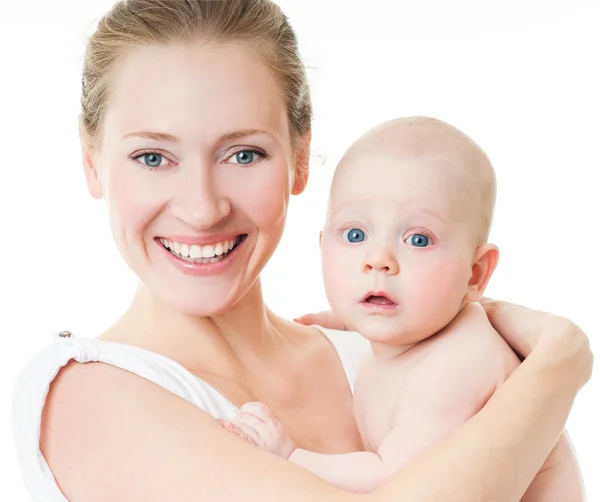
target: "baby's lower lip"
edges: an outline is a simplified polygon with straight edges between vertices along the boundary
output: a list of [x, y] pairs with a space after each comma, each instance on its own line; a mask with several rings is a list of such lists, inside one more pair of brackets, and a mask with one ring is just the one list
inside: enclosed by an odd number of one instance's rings
[[378, 305], [396, 305], [395, 302], [384, 296], [370, 296], [364, 300], [364, 303], [368, 303]]
[[371, 296], [360, 302], [364, 307], [374, 310], [378, 310], [387, 311], [394, 310], [399, 306], [394, 302], [387, 297], [379, 296]]

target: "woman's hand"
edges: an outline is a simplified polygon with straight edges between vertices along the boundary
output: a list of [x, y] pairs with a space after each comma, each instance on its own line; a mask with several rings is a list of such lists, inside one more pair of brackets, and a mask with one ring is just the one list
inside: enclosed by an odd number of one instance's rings
[[526, 357], [535, 349], [535, 353], [549, 360], [559, 358], [568, 363], [575, 371], [580, 373], [580, 388], [591, 378], [593, 362], [593, 356], [590, 348], [589, 339], [577, 325], [564, 317], [506, 302], [483, 297], [480, 302], [484, 308], [491, 324], [513, 349], [519, 355]]
[[[535, 347], [537, 353], [544, 357], [559, 358], [569, 362], [575, 370], [581, 373], [580, 387], [584, 385], [591, 376], [593, 363], [593, 356], [590, 349], [589, 339], [577, 325], [564, 317], [506, 302], [483, 297], [479, 300], [485, 310], [491, 324], [513, 349], [518, 354], [522, 357], [527, 357]], [[342, 322], [332, 311], [322, 311], [315, 313], [307, 314], [295, 319], [296, 322], [307, 325], [317, 325], [331, 329], [346, 330], [346, 326]]]

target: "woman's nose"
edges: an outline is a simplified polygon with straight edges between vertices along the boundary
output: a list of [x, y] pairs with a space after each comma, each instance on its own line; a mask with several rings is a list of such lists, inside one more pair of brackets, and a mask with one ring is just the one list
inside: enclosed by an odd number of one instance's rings
[[210, 169], [204, 169], [200, 175], [190, 176], [182, 181], [179, 187], [180, 193], [174, 197], [171, 203], [171, 212], [177, 218], [195, 228], [199, 230], [212, 227], [231, 213], [231, 205], [228, 199], [221, 194]]

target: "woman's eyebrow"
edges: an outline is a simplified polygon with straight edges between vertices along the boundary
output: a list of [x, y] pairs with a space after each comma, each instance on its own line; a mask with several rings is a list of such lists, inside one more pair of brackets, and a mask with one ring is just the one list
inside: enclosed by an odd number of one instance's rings
[[241, 137], [255, 135], [259, 134], [272, 136], [273, 135], [264, 130], [256, 129], [245, 129], [243, 130], [235, 131], [228, 133], [224, 134], [220, 139], [222, 141], [227, 141], [237, 139]]
[[162, 141], [177, 142], [180, 140], [175, 136], [168, 133], [149, 131], [138, 131], [136, 132], [129, 133], [123, 136], [123, 140], [130, 137], [138, 137], [151, 140]]
[[[123, 136], [123, 140], [130, 137], [138, 137], [151, 140], [162, 141], [177, 142], [180, 140], [175, 136], [169, 133], [150, 131], [137, 131], [135, 132], [129, 133]], [[272, 135], [266, 131], [258, 129], [243, 129], [245, 130], [232, 131], [221, 136], [220, 140], [225, 141], [237, 139], [242, 137], [260, 134]]]

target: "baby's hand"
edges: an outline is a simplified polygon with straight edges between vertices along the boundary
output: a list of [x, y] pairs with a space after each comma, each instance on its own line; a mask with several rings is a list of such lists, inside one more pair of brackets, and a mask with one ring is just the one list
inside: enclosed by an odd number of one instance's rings
[[226, 430], [230, 432], [253, 445], [256, 446], [253, 440], [249, 437], [236, 425], [232, 422], [222, 419], [218, 419], [218, 421], [222, 427]]
[[292, 440], [283, 427], [274, 416], [266, 405], [256, 402], [251, 402], [243, 405], [240, 409], [240, 413], [228, 422], [222, 422], [222, 426], [226, 429], [242, 438], [271, 453], [279, 456], [287, 460], [295, 448]]

